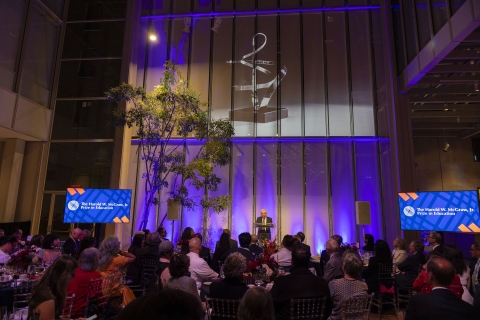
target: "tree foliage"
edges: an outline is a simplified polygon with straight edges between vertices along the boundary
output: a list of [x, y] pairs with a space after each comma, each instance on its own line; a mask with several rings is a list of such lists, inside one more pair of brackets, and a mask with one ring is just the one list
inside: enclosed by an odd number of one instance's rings
[[[145, 228], [148, 221], [148, 214], [151, 206], [159, 204], [158, 194], [160, 190], [167, 189], [171, 198], [177, 199], [184, 208], [191, 210], [195, 207], [196, 203], [189, 195], [187, 185], [192, 185], [198, 190], [202, 189], [206, 190], [205, 195], [200, 201], [200, 205], [204, 208], [211, 208], [217, 213], [226, 209], [230, 202], [230, 196], [209, 196], [207, 191], [216, 191], [221, 180], [214, 172], [214, 168], [229, 164], [231, 160], [231, 138], [234, 134], [233, 126], [228, 119], [209, 119], [207, 112], [201, 110], [206, 108], [208, 104], [200, 102], [200, 95], [189, 87], [187, 81], [183, 79], [176, 65], [172, 61], [167, 61], [160, 84], [154, 88], [152, 92], [148, 93], [141, 87], [136, 88], [125, 83], [106, 92], [106, 99], [118, 103], [123, 101], [131, 103], [125, 112], [117, 109], [114, 113], [114, 125], [122, 127], [134, 127], [139, 142], [138, 149], [144, 172], [143, 176], [145, 185], [145, 204], [142, 221], [141, 228]], [[187, 162], [183, 143], [188, 138], [195, 138], [203, 142], [202, 146], [192, 160]], [[170, 175], [174, 175], [173, 184], [168, 185]]]

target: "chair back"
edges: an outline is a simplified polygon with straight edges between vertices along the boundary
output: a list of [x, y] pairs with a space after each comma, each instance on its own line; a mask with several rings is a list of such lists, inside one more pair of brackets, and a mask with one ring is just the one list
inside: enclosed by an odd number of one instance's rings
[[105, 308], [108, 303], [112, 290], [113, 285], [115, 280], [115, 273], [107, 276], [91, 279], [89, 289], [85, 311], [84, 313], [85, 317], [89, 317], [94, 315], [101, 316]]
[[327, 297], [319, 297], [321, 298], [301, 299], [294, 299], [290, 300], [290, 319], [318, 319], [322, 320], [324, 319], [326, 300]]
[[159, 258], [158, 256], [148, 255], [142, 255], [141, 257], [140, 255], [141, 273], [141, 283], [144, 288], [150, 281], [150, 280], [156, 269], [159, 264]]
[[240, 300], [219, 299], [215, 298], [210, 298], [205, 296], [207, 307], [207, 315], [209, 320], [210, 320], [214, 317], [228, 318], [233, 319], [237, 319], [237, 313], [240, 302]]
[[388, 284], [393, 284], [393, 282], [395, 274], [395, 269], [393, 264], [392, 263], [388, 263], [384, 264], [380, 263], [378, 269], [379, 267], [379, 283]]
[[21, 282], [17, 281], [14, 281], [14, 286], [13, 307], [13, 311], [23, 308], [28, 306], [28, 301], [32, 292], [32, 290], [34, 286], [38, 281], [39, 280], [26, 280]]
[[368, 294], [357, 295], [343, 301], [341, 305], [341, 312], [342, 320], [359, 320], [368, 319], [374, 294]]
[[73, 306], [75, 295], [73, 292], [71, 296], [67, 296], [66, 299], [65, 307], [62, 312], [62, 316], [70, 318]]
[[140, 260], [140, 265], [145, 266], [153, 267], [157, 267], [159, 263], [159, 257], [154, 255], [141, 255], [139, 256]]

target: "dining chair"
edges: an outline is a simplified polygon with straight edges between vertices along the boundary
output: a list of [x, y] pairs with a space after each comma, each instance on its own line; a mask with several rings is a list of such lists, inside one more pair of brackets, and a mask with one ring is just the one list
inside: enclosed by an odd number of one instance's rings
[[219, 299], [215, 298], [210, 298], [207, 296], [205, 296], [207, 312], [208, 319], [210, 320], [214, 317], [217, 317], [233, 319], [237, 319], [237, 313], [240, 302], [240, 300]]
[[[380, 285], [395, 287], [394, 267], [393, 263], [389, 263], [385, 264], [380, 263], [378, 268], [379, 272], [378, 280], [379, 286], [378, 292], [375, 292], [372, 300], [372, 304], [378, 308], [378, 319], [381, 320], [384, 305], [391, 305], [396, 309], [396, 303], [395, 292], [392, 288], [392, 293], [382, 293], [380, 289]], [[398, 314], [395, 314], [396, 319]]]
[[67, 296], [66, 299], [65, 307], [62, 311], [62, 317], [67, 318], [68, 316], [68, 320], [70, 318], [74, 302], [75, 294], [73, 292], [71, 296]]
[[290, 299], [290, 319], [316, 319], [323, 320], [325, 315], [325, 309], [327, 296], [323, 296], [325, 297], [306, 299]]
[[417, 293], [413, 287], [413, 286], [401, 286], [396, 288], [396, 309], [397, 315], [399, 312], [403, 312], [404, 318], [405, 316], [406, 308], [411, 297]]
[[95, 314], [100, 317], [103, 317], [105, 311], [108, 304], [115, 278], [115, 273], [107, 276], [91, 279], [90, 282], [86, 305], [84, 312], [84, 316], [87, 318]]
[[[23, 308], [28, 306], [28, 300], [32, 292], [32, 290], [34, 286], [38, 281], [39, 280], [27, 280], [23, 281], [14, 281], [13, 309], [13, 311], [16, 311], [17, 309]], [[20, 304], [20, 308], [19, 307]]]
[[368, 294], [356, 295], [346, 300], [341, 303], [341, 314], [342, 320], [359, 320], [368, 319], [374, 294]]

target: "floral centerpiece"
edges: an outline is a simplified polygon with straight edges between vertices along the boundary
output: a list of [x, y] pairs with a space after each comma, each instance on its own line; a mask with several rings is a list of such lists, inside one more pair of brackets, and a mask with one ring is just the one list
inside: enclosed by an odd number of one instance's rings
[[274, 259], [272, 255], [278, 251], [279, 247], [275, 240], [271, 241], [265, 238], [262, 242], [263, 253], [257, 255], [253, 255], [253, 259], [249, 261], [244, 276], [247, 279], [253, 279], [256, 277], [267, 278], [271, 279], [272, 277], [276, 276], [278, 267], [278, 263]]
[[35, 251], [31, 251], [31, 250], [27, 248], [28, 249], [23, 249], [16, 252], [11, 255], [11, 258], [8, 264], [17, 267], [21, 268], [22, 270], [27, 268], [27, 267], [31, 262], [35, 263], [38, 259], [35, 254]]

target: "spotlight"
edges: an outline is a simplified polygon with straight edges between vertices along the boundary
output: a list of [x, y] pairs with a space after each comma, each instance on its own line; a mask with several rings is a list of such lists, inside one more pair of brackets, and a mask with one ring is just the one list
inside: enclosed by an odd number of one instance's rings
[[187, 17], [185, 18], [184, 19], [184, 27], [183, 32], [188, 33], [190, 33], [191, 21], [192, 21], [191, 17]]
[[222, 20], [222, 19], [218, 17], [215, 19], [214, 26], [210, 29], [213, 31], [217, 33], [218, 33], [218, 28], [220, 27]]
[[149, 36], [149, 40], [154, 41], [158, 40], [157, 39], [157, 36], [154, 34], [150, 34]]
[[450, 146], [448, 142], [445, 142], [443, 152], [447, 152], [449, 147]]
[[480, 87], [478, 82], [475, 82], [474, 84], [474, 88], [475, 92], [480, 92]]
[[150, 41], [157, 41], [157, 35], [154, 27], [151, 27], [148, 34], [148, 37]]

